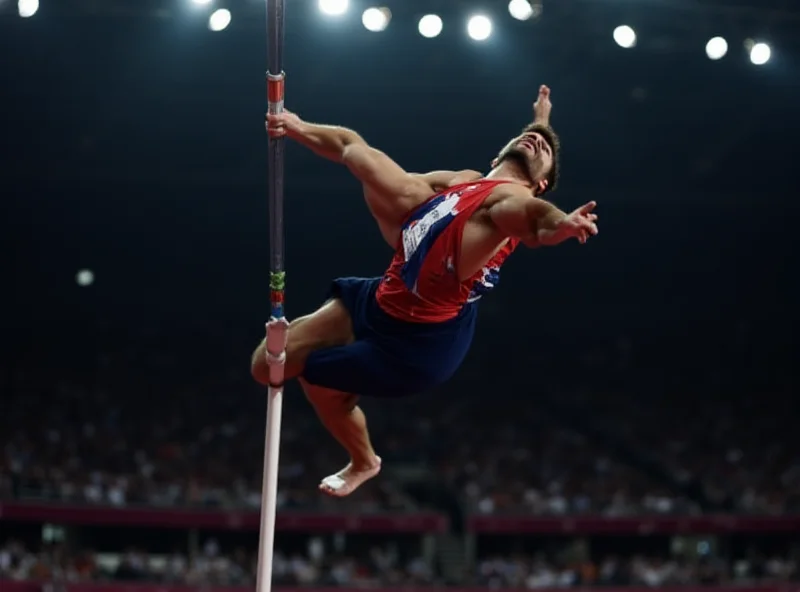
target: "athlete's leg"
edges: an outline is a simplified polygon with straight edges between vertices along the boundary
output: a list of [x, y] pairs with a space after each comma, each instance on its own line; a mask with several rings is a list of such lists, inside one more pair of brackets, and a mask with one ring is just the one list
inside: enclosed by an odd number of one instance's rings
[[[354, 339], [351, 319], [347, 309], [337, 297], [326, 302], [314, 313], [296, 319], [290, 323], [286, 351], [285, 380], [295, 378], [302, 373], [307, 356], [314, 350], [351, 343]], [[269, 382], [269, 370], [266, 358], [266, 339], [263, 339], [251, 357], [251, 373], [256, 381], [265, 386]]]
[[350, 494], [366, 481], [377, 475], [381, 467], [381, 460], [375, 453], [370, 440], [365, 415], [357, 404], [358, 396], [310, 384], [300, 379], [301, 384], [309, 400], [314, 407], [321, 421], [331, 434], [347, 451], [350, 456], [350, 462], [344, 469], [337, 473], [324, 478], [320, 484], [320, 490], [331, 495], [342, 497]]

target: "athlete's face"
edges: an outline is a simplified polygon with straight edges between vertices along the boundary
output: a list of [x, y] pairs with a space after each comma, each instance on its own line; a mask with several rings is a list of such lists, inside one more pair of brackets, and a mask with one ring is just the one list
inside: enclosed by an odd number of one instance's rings
[[546, 178], [552, 169], [554, 156], [552, 148], [543, 135], [535, 131], [529, 131], [511, 140], [501, 151], [492, 166], [496, 166], [507, 160], [512, 160], [522, 167], [534, 185], [538, 186], [539, 192], [548, 186]]

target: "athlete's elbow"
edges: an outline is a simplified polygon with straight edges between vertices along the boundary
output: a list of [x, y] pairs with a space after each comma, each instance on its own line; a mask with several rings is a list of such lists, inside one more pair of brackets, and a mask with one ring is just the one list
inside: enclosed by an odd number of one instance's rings
[[341, 128], [340, 142], [345, 149], [350, 146], [357, 145], [366, 145], [366, 141], [356, 132], [352, 130], [344, 128]]
[[342, 154], [341, 163], [348, 167], [351, 173], [363, 183], [374, 183], [379, 179], [381, 171], [377, 151], [369, 146], [365, 143], [353, 143], [344, 147]]
[[357, 165], [359, 161], [363, 159], [363, 150], [358, 144], [342, 144], [340, 147], [340, 162], [349, 167]]
[[371, 165], [373, 159], [370, 154], [370, 147], [364, 142], [353, 141], [341, 144], [341, 163], [347, 166], [353, 171], [367, 168]]
[[349, 149], [353, 147], [365, 144], [364, 140], [355, 132], [346, 128], [326, 127], [321, 128], [315, 127], [305, 131], [301, 129], [289, 137], [304, 145], [320, 156], [336, 162], [344, 163]]
[[337, 140], [337, 147], [340, 151], [341, 161], [345, 164], [348, 158], [350, 159], [358, 157], [358, 153], [368, 147], [367, 143], [358, 133], [348, 129], [342, 128]]

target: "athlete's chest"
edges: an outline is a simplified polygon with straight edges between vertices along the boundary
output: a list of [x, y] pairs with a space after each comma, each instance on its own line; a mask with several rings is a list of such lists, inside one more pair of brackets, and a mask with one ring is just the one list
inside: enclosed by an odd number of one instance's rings
[[463, 224], [463, 220], [458, 219], [464, 215], [459, 194], [450, 194], [436, 199], [427, 204], [423, 211], [417, 212], [415, 216], [404, 225], [401, 235], [403, 254], [407, 261], [414, 257], [425, 257], [433, 251], [442, 248], [442, 239], [458, 231]]
[[509, 239], [497, 231], [491, 221], [489, 214], [485, 209], [481, 209], [466, 223], [463, 229], [458, 252], [458, 275], [460, 281], [465, 281], [475, 276], [480, 272], [485, 272], [488, 266], [494, 267], [502, 264], [509, 253]]

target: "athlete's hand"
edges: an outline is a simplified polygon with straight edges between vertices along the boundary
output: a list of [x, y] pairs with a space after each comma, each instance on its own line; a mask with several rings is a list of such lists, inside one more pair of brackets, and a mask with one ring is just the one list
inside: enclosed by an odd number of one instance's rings
[[542, 85], [540, 87], [537, 99], [533, 106], [534, 116], [534, 123], [545, 125], [549, 125], [549, 120], [552, 107], [550, 99], [550, 90], [548, 86]]
[[574, 237], [578, 239], [581, 244], [585, 244], [589, 237], [597, 235], [599, 231], [596, 223], [598, 219], [597, 215], [593, 213], [596, 206], [596, 202], [592, 201], [571, 212], [562, 222], [559, 227], [558, 234], [564, 233], [564, 240]]
[[283, 137], [292, 132], [299, 130], [302, 120], [295, 114], [286, 110], [279, 114], [266, 114], [266, 129], [271, 138], [278, 138]]
[[596, 222], [599, 217], [593, 213], [597, 203], [592, 201], [563, 217], [552, 229], [540, 230], [537, 234], [537, 239], [542, 246], [554, 246], [575, 237], [581, 244], [585, 244], [589, 237], [597, 235], [598, 231]]

